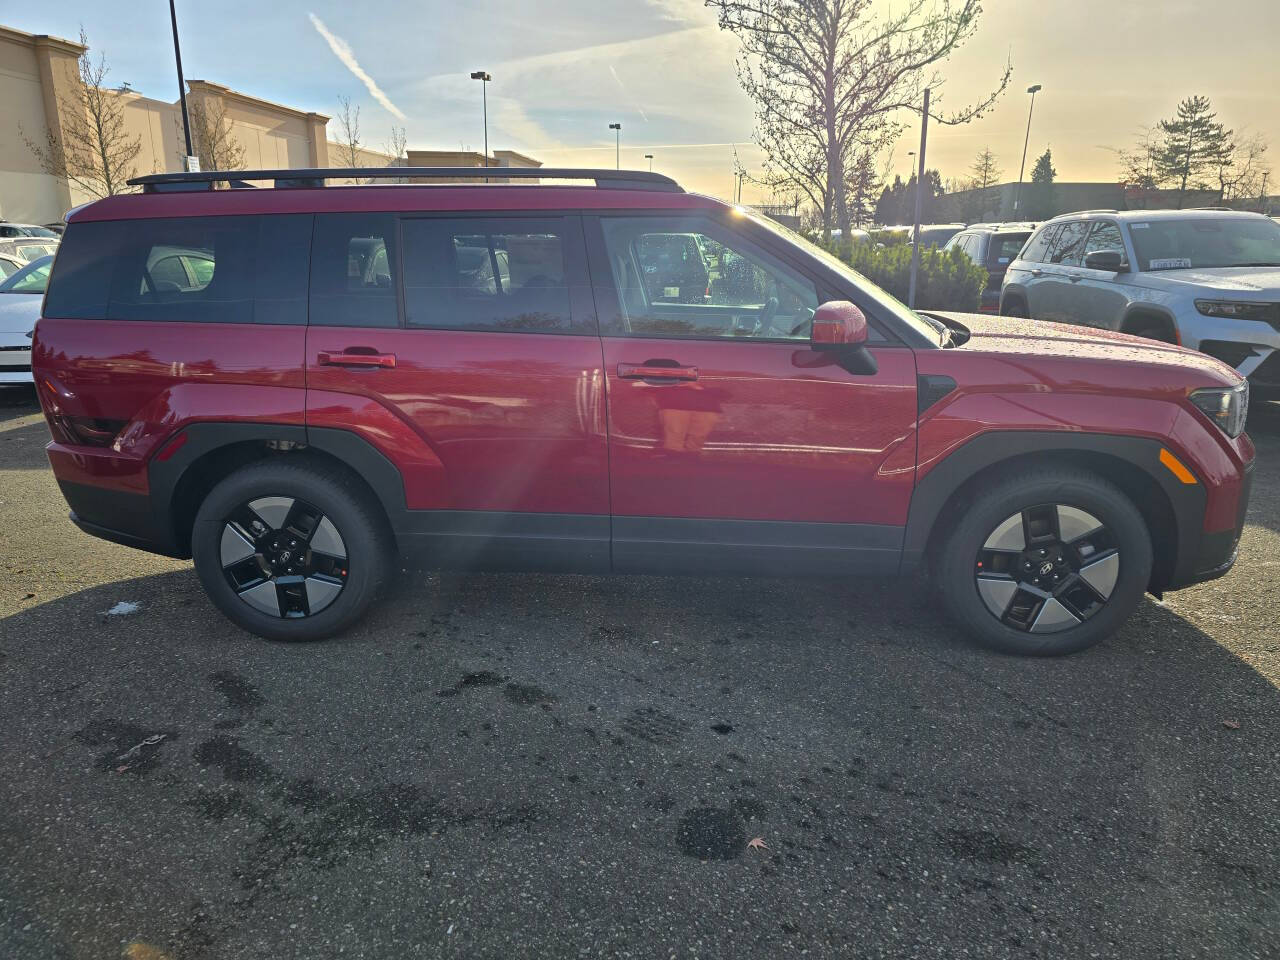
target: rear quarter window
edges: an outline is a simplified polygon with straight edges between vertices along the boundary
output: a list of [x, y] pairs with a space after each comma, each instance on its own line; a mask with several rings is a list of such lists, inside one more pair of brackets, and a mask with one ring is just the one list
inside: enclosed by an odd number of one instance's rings
[[45, 317], [184, 322], [306, 324], [307, 266], [311, 227], [310, 215], [144, 219], [71, 224], [59, 250], [44, 307]]
[[1060, 229], [1061, 224], [1048, 224], [1035, 233], [1021, 252], [1020, 259], [1031, 262], [1043, 262], [1047, 259], [1046, 255], [1055, 236]]

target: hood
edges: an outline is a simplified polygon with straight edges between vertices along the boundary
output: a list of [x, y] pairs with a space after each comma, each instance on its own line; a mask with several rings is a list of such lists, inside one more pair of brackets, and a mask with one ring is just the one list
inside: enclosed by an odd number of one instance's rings
[[0, 342], [10, 346], [16, 343], [31, 343], [26, 334], [32, 331], [39, 316], [44, 294], [8, 294], [0, 293]]
[[981, 352], [1011, 356], [1069, 361], [1085, 360], [1128, 365], [1142, 364], [1148, 368], [1163, 368], [1180, 377], [1197, 373], [1209, 382], [1232, 386], [1243, 379], [1234, 369], [1209, 355], [1178, 346], [1108, 330], [983, 314], [937, 313], [930, 311], [932, 315], [968, 330], [971, 338], [958, 348], [967, 352]]
[[1280, 267], [1220, 267], [1216, 268], [1200, 268], [1148, 271], [1136, 275], [1147, 280], [1179, 283], [1226, 292], [1268, 294], [1270, 298], [1280, 298]]

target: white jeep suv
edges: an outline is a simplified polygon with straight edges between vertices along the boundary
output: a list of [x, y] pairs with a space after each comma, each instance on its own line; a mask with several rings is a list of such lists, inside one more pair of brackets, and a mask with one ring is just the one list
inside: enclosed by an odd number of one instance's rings
[[1061, 216], [1045, 223], [1029, 240], [1007, 270], [1001, 289], [1001, 314], [1119, 330], [1198, 349], [1225, 362], [1250, 379], [1256, 394], [1280, 395], [1280, 225], [1264, 215], [1220, 209], [1199, 210], [1091, 211]]

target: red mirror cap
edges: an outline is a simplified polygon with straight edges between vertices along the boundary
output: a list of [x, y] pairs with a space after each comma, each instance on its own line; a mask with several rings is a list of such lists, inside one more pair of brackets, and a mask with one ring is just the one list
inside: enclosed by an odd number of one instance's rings
[[843, 344], [861, 344], [867, 342], [867, 322], [864, 314], [857, 306], [847, 301], [831, 301], [820, 305], [814, 315], [812, 323], [811, 342], [824, 345]]

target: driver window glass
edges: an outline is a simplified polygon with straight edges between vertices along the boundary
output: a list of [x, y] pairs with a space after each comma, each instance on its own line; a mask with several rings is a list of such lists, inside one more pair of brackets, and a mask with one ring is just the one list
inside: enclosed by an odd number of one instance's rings
[[1048, 262], [1056, 264], [1077, 266], [1082, 263], [1084, 243], [1092, 223], [1088, 221], [1074, 221], [1064, 224], [1053, 248]]
[[657, 221], [647, 218], [602, 218], [605, 245], [620, 306], [622, 335], [645, 337], [725, 337], [776, 340], [808, 340], [811, 318], [819, 303], [814, 283], [704, 218], [692, 217]]
[[1116, 223], [1107, 221], [1100, 221], [1095, 226], [1088, 239], [1084, 252], [1086, 256], [1090, 253], [1101, 251], [1117, 251], [1124, 255], [1124, 247], [1119, 228]]
[[312, 244], [309, 323], [316, 325], [374, 327], [394, 327], [398, 325], [395, 277], [395, 216], [388, 214], [330, 214], [317, 216]]

